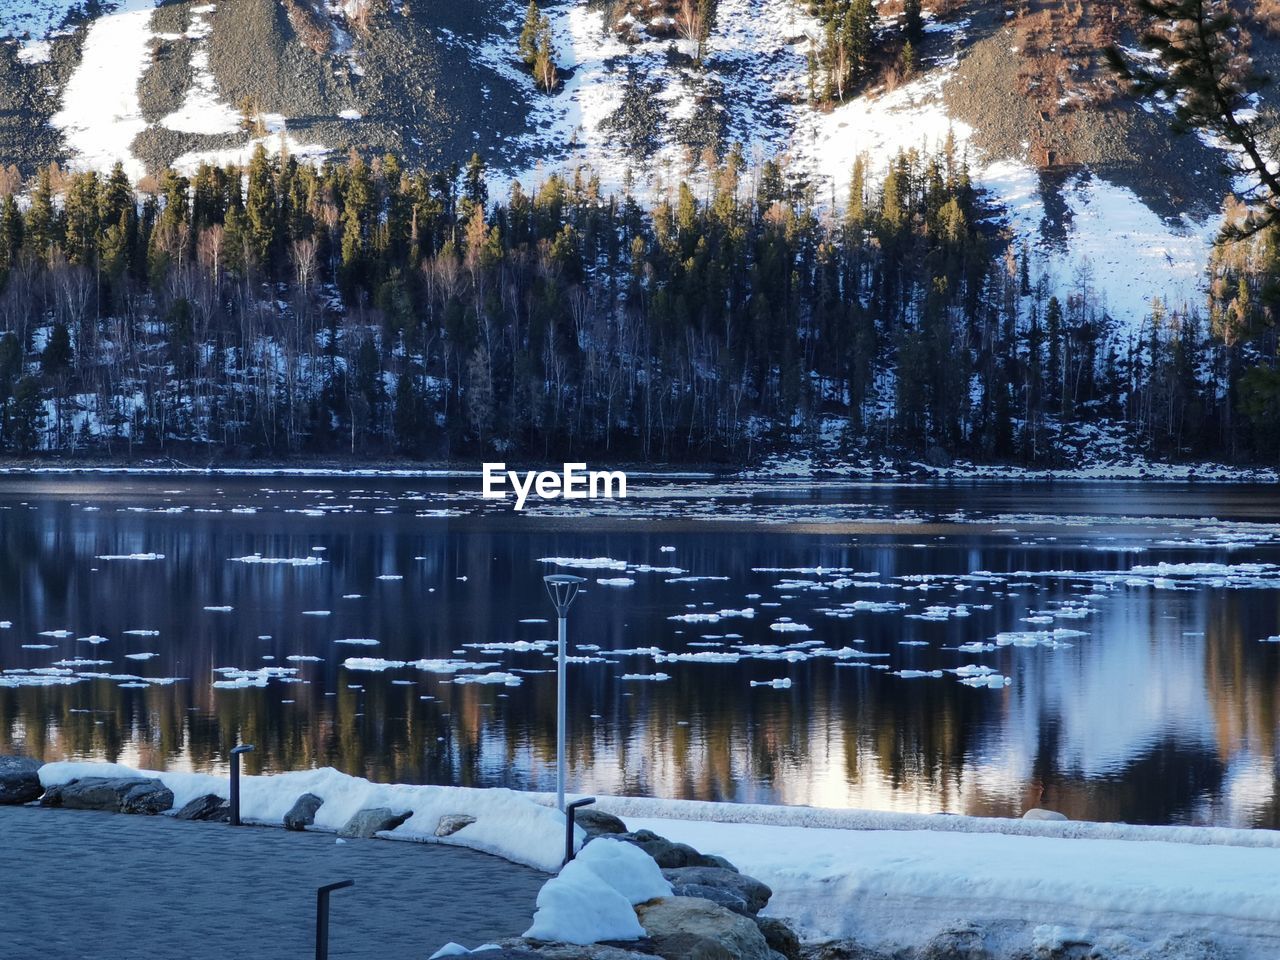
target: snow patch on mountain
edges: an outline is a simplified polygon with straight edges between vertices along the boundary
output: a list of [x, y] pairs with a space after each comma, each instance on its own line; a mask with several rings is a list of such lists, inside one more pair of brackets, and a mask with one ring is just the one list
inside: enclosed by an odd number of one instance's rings
[[63, 94], [63, 107], [52, 119], [52, 124], [63, 132], [75, 169], [105, 171], [119, 161], [132, 181], [139, 181], [146, 173], [143, 163], [132, 155], [131, 145], [136, 136], [147, 129], [138, 94], [138, 84], [151, 59], [149, 44], [151, 39], [150, 22], [156, 0], [123, 0], [114, 11], [100, 16], [89, 27], [84, 41], [81, 62], [69, 80]]
[[[215, 78], [210, 67], [208, 39], [212, 32], [212, 16], [217, 4], [211, 3], [191, 8], [192, 22], [184, 36], [194, 42], [190, 64], [193, 77], [181, 107], [161, 119], [161, 125], [174, 131], [197, 134], [227, 134], [237, 132], [239, 121], [238, 112], [220, 98]], [[165, 39], [177, 39], [184, 35], [160, 35]]]

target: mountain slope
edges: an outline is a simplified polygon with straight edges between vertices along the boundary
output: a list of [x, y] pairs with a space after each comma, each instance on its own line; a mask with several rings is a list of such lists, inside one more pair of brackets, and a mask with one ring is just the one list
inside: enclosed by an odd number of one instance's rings
[[[550, 169], [590, 165], [608, 190], [652, 193], [687, 177], [698, 183], [702, 152], [738, 143], [753, 164], [775, 157], [809, 185], [821, 207], [843, 206], [854, 157], [865, 153], [872, 176], [879, 176], [901, 149], [935, 149], [949, 136], [968, 153], [971, 169], [1009, 229], [1013, 250], [1028, 249], [1030, 274], [1058, 295], [1086, 298], [1137, 331], [1158, 298], [1175, 309], [1199, 309], [1204, 302], [1205, 267], [1227, 187], [1218, 152], [1194, 138], [1169, 139], [1162, 113], [1148, 112], [1122, 98], [1098, 56], [1107, 42], [1133, 43], [1126, 7], [1114, 0], [1073, 6], [1030, 0], [947, 2], [928, 12], [914, 76], [881, 64], [843, 103], [811, 103], [810, 52], [823, 42], [822, 22], [793, 0], [719, 0], [701, 59], [697, 42], [680, 37], [677, 5], [629, 0], [547, 6], [562, 82], [549, 96], [539, 91], [515, 52], [525, 6], [516, 0], [462, 0], [446, 6], [417, 0], [223, 0], [209, 2], [15, 0], [17, 11], [0, 29], [13, 39], [0, 49], [0, 158], [27, 173], [50, 160], [105, 169], [121, 161], [135, 181], [170, 163], [191, 171], [202, 161], [243, 161], [257, 142], [314, 158], [350, 151], [398, 153], [411, 163], [439, 167], [479, 152], [497, 174], [532, 185]], [[903, 22], [888, 0], [880, 5], [876, 27], [883, 49], [893, 51]], [[1273, 43], [1260, 29], [1252, 41], [1261, 63], [1273, 57]]]

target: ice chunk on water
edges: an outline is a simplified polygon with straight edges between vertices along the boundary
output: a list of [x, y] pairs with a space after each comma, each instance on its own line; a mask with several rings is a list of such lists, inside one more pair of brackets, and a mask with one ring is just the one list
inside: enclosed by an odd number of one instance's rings
[[789, 678], [782, 678], [766, 681], [750, 681], [750, 687], [769, 687], [775, 689], [789, 689], [792, 685], [792, 680]]

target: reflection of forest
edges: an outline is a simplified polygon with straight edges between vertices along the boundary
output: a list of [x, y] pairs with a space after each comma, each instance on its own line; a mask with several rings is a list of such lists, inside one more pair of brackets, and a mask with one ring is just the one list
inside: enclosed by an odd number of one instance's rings
[[[365, 650], [331, 646], [335, 636], [383, 637], [377, 656], [410, 659], [462, 650], [469, 659], [487, 659], [462, 644], [512, 637], [516, 618], [548, 615], [531, 556], [625, 554], [638, 535], [615, 533], [597, 543], [552, 533], [530, 547], [501, 529], [396, 524], [395, 519], [338, 514], [318, 522], [285, 516], [87, 514], [59, 504], [5, 511], [0, 566], [0, 612], [25, 629], [0, 638], [5, 666], [45, 666], [53, 654], [90, 656], [85, 650], [21, 651], [38, 629], [64, 627], [111, 636], [109, 670], [185, 678], [173, 685], [129, 690], [102, 679], [64, 687], [0, 689], [0, 753], [22, 748], [42, 758], [100, 758], [149, 768], [220, 769], [236, 741], [257, 744], [245, 765], [252, 773], [330, 765], [378, 780], [548, 788], [554, 757], [553, 678], [531, 673], [520, 687], [453, 685], [445, 675], [347, 672], [336, 664]], [[1280, 827], [1280, 802], [1273, 796], [1278, 650], [1257, 640], [1277, 632], [1277, 599], [1267, 591], [1199, 591], [1169, 597], [1138, 593], [1101, 602], [1089, 639], [1066, 651], [1005, 651], [1017, 682], [1004, 692], [971, 690], [952, 681], [903, 681], [879, 671], [820, 660], [799, 663], [677, 664], [662, 684], [619, 682], [615, 667], [593, 664], [573, 667], [570, 760], [574, 784], [599, 792], [1009, 816], [1039, 802], [1076, 818], [1146, 822], [1231, 821]], [[1079, 569], [1098, 558], [1063, 550], [1033, 557], [975, 538], [960, 558], [937, 551], [901, 551], [887, 541], [826, 551], [824, 562], [885, 573], [1002, 569]], [[670, 598], [637, 588], [618, 603], [584, 600], [573, 641], [613, 647], [669, 643]], [[780, 533], [743, 559], [728, 538], [682, 547], [681, 562], [730, 575], [738, 597], [754, 563], [790, 564], [813, 540]], [[896, 641], [925, 628], [936, 648], [990, 635], [990, 622], [915, 625], [892, 615], [857, 624], [868, 649], [897, 650]], [[326, 662], [298, 664], [303, 682], [240, 690], [212, 689], [214, 668], [280, 665], [297, 652], [323, 656]], [[327, 565], [311, 569], [249, 567], [226, 559], [257, 551], [273, 556], [305, 556], [322, 532]], [[159, 628], [160, 639], [133, 644], [161, 655], [143, 665], [122, 659], [124, 630]], [[145, 549], [167, 555], [163, 563], [105, 564], [94, 556]], [[388, 570], [412, 570], [433, 592], [412, 586], [378, 587], [377, 576]], [[1271, 771], [1263, 783], [1236, 784], [1232, 770], [1250, 757]], [[747, 681], [786, 674], [795, 680], [792, 691], [750, 690]], [[338, 598], [359, 588], [370, 601], [342, 615]], [[503, 665], [546, 669], [550, 661], [526, 654]], [[298, 617], [299, 611], [333, 606], [333, 621]], [[202, 613], [204, 604], [235, 603], [235, 616]]]

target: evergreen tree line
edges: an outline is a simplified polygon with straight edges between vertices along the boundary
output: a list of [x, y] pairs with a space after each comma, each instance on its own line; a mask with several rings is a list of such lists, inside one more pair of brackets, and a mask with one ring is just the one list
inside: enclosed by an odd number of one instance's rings
[[550, 176], [531, 194], [517, 185], [495, 202], [479, 158], [460, 170], [407, 170], [392, 156], [312, 165], [258, 149], [244, 168], [203, 166], [190, 178], [168, 170], [151, 193], [136, 192], [120, 168], [107, 175], [41, 170], [20, 204], [13, 195], [0, 202], [0, 450], [286, 456], [313, 454], [447, 458], [480, 455], [742, 463], [775, 449], [867, 450], [1055, 463], [1067, 437], [1085, 438], [1099, 420], [1124, 420], [1152, 454], [1248, 459], [1269, 455], [1270, 409], [1250, 383], [1276, 353], [1269, 328], [1228, 338], [1214, 320], [1157, 309], [1136, 338], [1118, 336], [1084, 272], [1069, 291], [1051, 291], [994, 227], [960, 153], [949, 143], [933, 155], [903, 152], [882, 172], [857, 159], [839, 214], [820, 211], [811, 192], [771, 161], [749, 170], [736, 149], [692, 183], [680, 181], [644, 207], [632, 197], [604, 195], [590, 172]]

